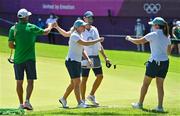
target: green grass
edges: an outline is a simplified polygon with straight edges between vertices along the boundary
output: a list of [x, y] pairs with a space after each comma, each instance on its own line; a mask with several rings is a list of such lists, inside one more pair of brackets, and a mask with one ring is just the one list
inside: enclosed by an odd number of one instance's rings
[[[64, 65], [64, 60], [66, 56], [68, 49], [66, 46], [62, 46], [43, 44], [37, 43], [36, 45], [37, 63], [38, 79], [36, 82], [31, 101], [34, 107], [34, 112], [26, 112], [27, 115], [89, 115], [164, 115], [164, 114], [155, 113], [147, 111], [135, 110], [131, 108], [130, 103], [138, 100], [140, 87], [142, 83], [143, 78], [145, 69], [144, 62], [149, 58], [149, 53], [142, 53], [126, 51], [118, 51], [106, 50], [106, 52], [113, 63], [118, 64], [117, 69], [109, 69], [105, 68], [103, 61], [103, 70], [105, 76], [101, 86], [97, 92], [96, 96], [98, 100], [101, 104], [101, 107], [97, 108], [79, 109], [75, 109], [76, 105], [76, 101], [73, 92], [68, 99], [68, 103], [71, 109], [64, 109], [60, 108], [60, 104], [58, 102], [58, 98], [63, 95], [64, 91], [70, 80], [68, 74]], [[7, 37], [0, 36], [0, 108], [16, 108], [18, 105], [18, 101], [17, 96], [15, 90], [15, 84], [14, 78], [13, 65], [10, 65], [7, 61], [8, 56], [10, 51], [7, 45]], [[180, 62], [179, 57], [170, 56], [170, 67], [165, 84], [165, 91], [164, 106], [167, 112], [165, 115], [176, 115], [180, 115], [180, 91]], [[157, 98], [155, 81], [153, 81], [145, 100], [144, 107], [149, 110], [155, 107], [157, 103]], [[95, 78], [93, 73], [91, 72], [87, 87], [87, 94], [88, 94]], [[26, 87], [26, 81], [23, 86]]]

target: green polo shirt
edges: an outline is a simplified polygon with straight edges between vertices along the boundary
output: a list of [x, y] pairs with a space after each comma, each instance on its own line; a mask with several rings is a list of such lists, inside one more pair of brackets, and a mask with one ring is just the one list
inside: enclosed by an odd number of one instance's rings
[[27, 23], [22, 23], [20, 22], [10, 28], [9, 33], [9, 40], [7, 41], [13, 41], [15, 42], [15, 46], [14, 63], [17, 64], [18, 64], [26, 62], [28, 60], [34, 60], [35, 62], [35, 46], [36, 38], [38, 35], [42, 35], [44, 32], [44, 30], [40, 28], [33, 24]]

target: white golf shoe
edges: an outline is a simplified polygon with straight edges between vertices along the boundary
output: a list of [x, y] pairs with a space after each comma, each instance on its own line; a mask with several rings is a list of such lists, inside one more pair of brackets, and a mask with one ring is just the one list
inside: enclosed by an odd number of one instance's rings
[[83, 103], [87, 105], [87, 101], [85, 100], [81, 100]]
[[64, 98], [60, 98], [62, 99], [59, 99], [59, 101], [62, 105], [63, 108], [69, 108], [68, 104], [67, 106], [67, 102]]
[[20, 104], [18, 108], [18, 109], [22, 110], [20, 109], [24, 109], [24, 105], [22, 104]]
[[138, 103], [133, 103], [131, 104], [134, 109], [142, 109], [143, 107], [143, 105]]
[[78, 107], [76, 108], [88, 108], [88, 106], [82, 102], [76, 106]]
[[163, 107], [159, 107], [157, 106], [156, 108], [151, 111], [160, 112], [164, 112], [164, 111]]
[[31, 110], [33, 110], [33, 108], [29, 101], [26, 101], [24, 104], [24, 109]]
[[94, 105], [96, 106], [100, 106], [99, 105], [98, 101], [96, 101], [95, 96], [91, 95], [88, 95], [87, 99]]

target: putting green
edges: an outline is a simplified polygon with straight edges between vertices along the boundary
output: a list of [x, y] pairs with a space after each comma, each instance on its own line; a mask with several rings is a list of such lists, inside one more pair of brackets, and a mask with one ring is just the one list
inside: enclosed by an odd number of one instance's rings
[[[35, 83], [35, 86], [32, 97], [31, 102], [34, 108], [34, 112], [27, 112], [27, 114], [42, 114], [47, 113], [68, 115], [69, 114], [91, 114], [91, 113], [104, 115], [109, 113], [118, 114], [149, 114], [142, 111], [133, 110], [130, 106], [131, 102], [136, 102], [139, 96], [139, 92], [142, 82], [144, 74], [145, 68], [143, 64], [147, 59], [149, 55], [148, 53], [140, 53], [124, 51], [105, 51], [109, 54], [109, 58], [118, 64], [116, 71], [112, 68], [107, 70], [103, 62], [104, 79], [96, 95], [97, 99], [101, 104], [101, 108], [91, 108], [83, 110], [66, 110], [59, 108], [61, 106], [58, 102], [59, 97], [61, 97], [70, 80], [64, 64], [64, 60], [67, 52], [67, 47], [63, 47], [44, 44], [37, 44], [36, 50], [37, 54], [37, 65], [38, 79]], [[18, 101], [17, 96], [15, 90], [15, 82], [14, 77], [13, 66], [6, 61], [9, 55], [9, 51], [7, 47], [7, 41], [4, 39], [0, 39], [0, 47], [0, 61], [1, 59], [0, 68], [0, 108], [14, 108], [18, 107]], [[180, 83], [180, 67], [179, 69], [180, 63], [179, 57], [170, 57], [171, 63], [170, 70], [165, 81], [165, 92], [164, 105], [165, 109], [170, 113], [167, 114], [180, 114], [179, 108], [180, 106]], [[155, 81], [153, 81], [150, 87], [147, 95], [145, 100], [144, 107], [148, 109], [156, 107], [157, 99], [156, 88]], [[68, 103], [71, 108], [76, 107], [76, 101], [73, 92], [68, 99]], [[87, 94], [89, 93], [92, 85], [95, 78], [93, 73], [91, 72], [87, 87]], [[27, 85], [25, 80], [24, 87]]]

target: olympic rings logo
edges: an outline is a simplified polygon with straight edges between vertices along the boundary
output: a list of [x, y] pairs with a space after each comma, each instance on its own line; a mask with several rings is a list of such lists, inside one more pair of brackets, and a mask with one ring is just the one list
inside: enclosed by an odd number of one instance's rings
[[161, 9], [161, 4], [157, 3], [158, 4], [150, 3], [145, 3], [144, 6], [144, 11], [145, 9], [146, 13], [151, 14], [157, 14]]

